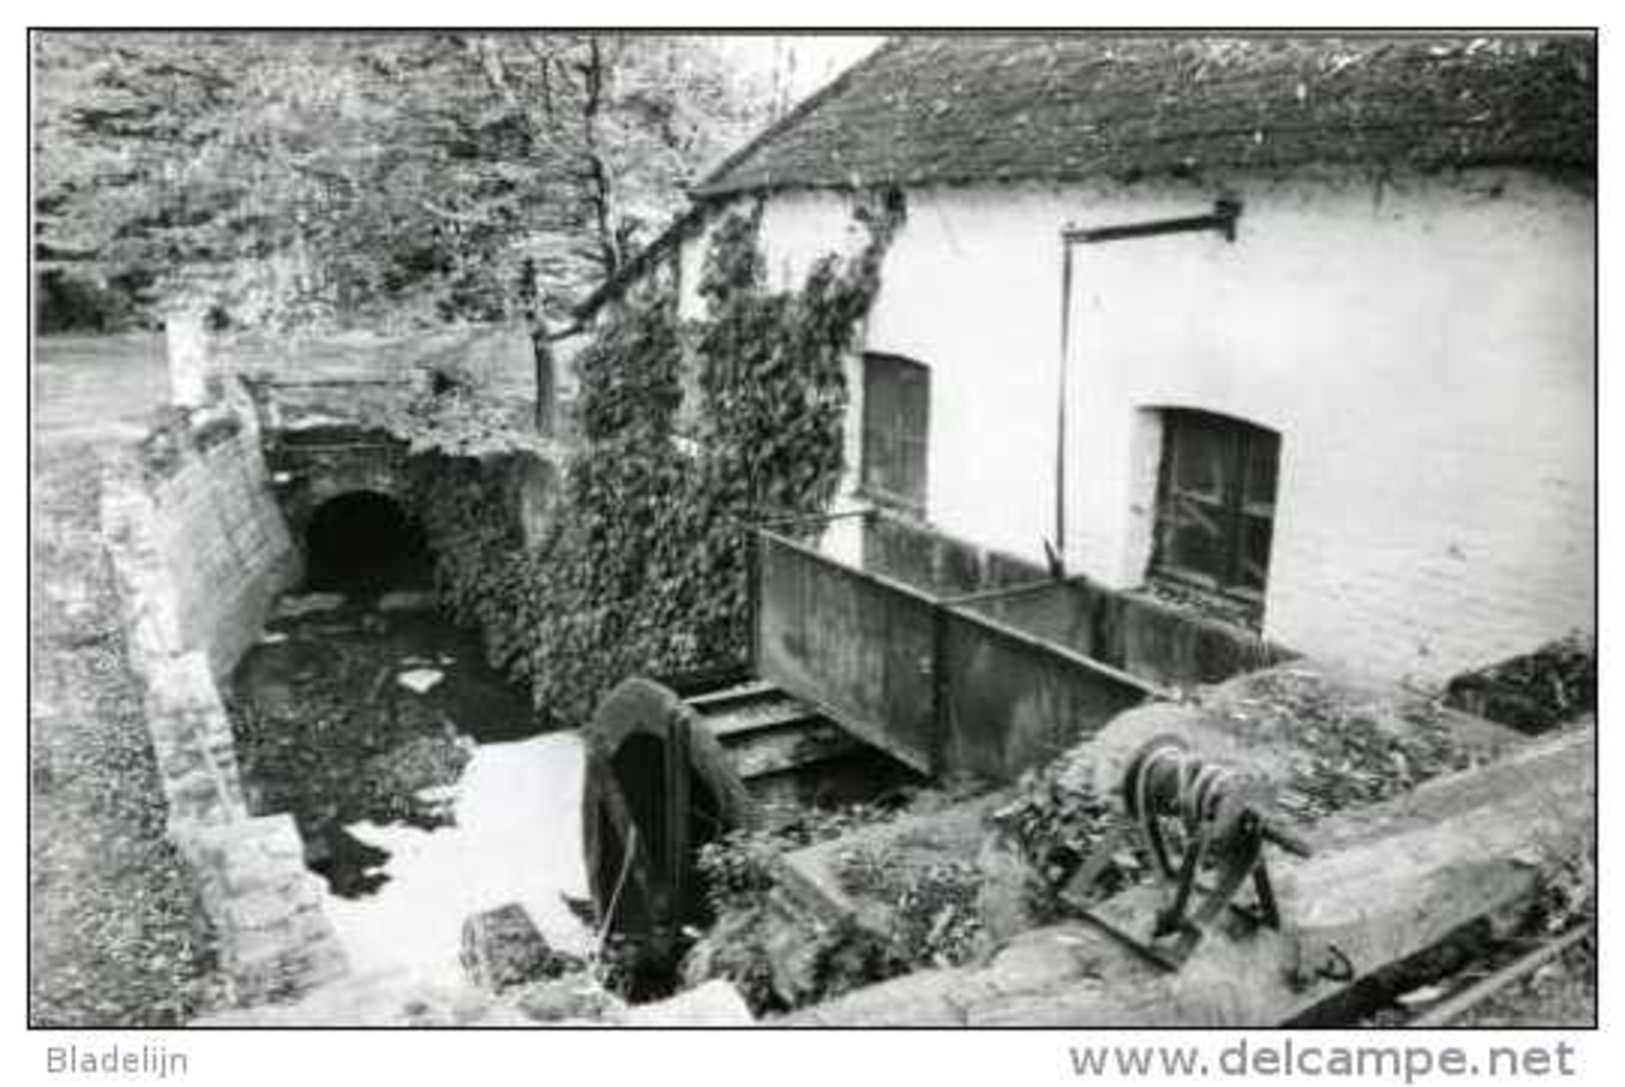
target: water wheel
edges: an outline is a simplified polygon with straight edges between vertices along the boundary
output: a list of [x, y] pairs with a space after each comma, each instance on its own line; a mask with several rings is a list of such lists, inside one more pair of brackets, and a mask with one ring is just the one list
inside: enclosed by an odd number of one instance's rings
[[754, 822], [754, 806], [721, 747], [676, 694], [656, 682], [637, 678], [626, 680], [607, 696], [582, 734], [587, 749], [583, 799], [584, 854], [593, 901], [601, 924], [642, 944], [649, 958], [670, 957], [683, 926], [705, 921], [704, 893], [695, 876], [695, 855], [700, 846], [732, 828]]

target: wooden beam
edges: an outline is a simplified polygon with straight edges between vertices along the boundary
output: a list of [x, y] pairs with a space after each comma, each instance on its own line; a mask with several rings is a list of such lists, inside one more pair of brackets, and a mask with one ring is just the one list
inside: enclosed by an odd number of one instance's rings
[[[1359, 979], [1434, 946], [1469, 923], [1523, 906], [1551, 864], [1595, 847], [1595, 729], [1589, 725], [1522, 747], [1493, 764], [1435, 779], [1401, 798], [1331, 817], [1309, 836], [1317, 854], [1300, 862], [1277, 853], [1270, 859], [1288, 930], [1210, 935], [1177, 973], [1160, 970], [1097, 927], [1083, 921], [1038, 929], [1017, 937], [984, 965], [918, 973], [866, 988], [773, 1022], [779, 1025], [855, 1026], [1260, 1027], [1288, 1023], [1343, 994]], [[1295, 986], [1289, 977], [1292, 966], [1333, 945], [1352, 963], [1354, 978]], [[1113, 911], [1148, 915], [1161, 900], [1161, 889], [1142, 885], [1110, 900]]]

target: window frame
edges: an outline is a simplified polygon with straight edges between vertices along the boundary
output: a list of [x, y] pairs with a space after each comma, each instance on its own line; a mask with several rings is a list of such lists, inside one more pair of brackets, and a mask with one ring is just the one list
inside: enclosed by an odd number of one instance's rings
[[[1161, 408], [1162, 437], [1151, 554], [1147, 578], [1243, 604], [1255, 620], [1261, 616], [1267, 591], [1278, 503], [1281, 435], [1275, 430], [1233, 416], [1191, 408]], [[1171, 533], [1179, 501], [1216, 510], [1220, 529], [1213, 537], [1220, 549], [1218, 571], [1201, 570], [1171, 559]], [[1217, 501], [1181, 490], [1177, 479], [1181, 458], [1198, 432], [1218, 437], [1223, 451]], [[1265, 556], [1256, 587], [1248, 582], [1248, 522], [1265, 519], [1268, 525]], [[1267, 500], [1250, 492], [1255, 453], [1267, 448], [1270, 458], [1270, 486]]]
[[[931, 371], [929, 366], [912, 358], [891, 353], [865, 351], [860, 356], [863, 395], [860, 424], [858, 494], [878, 504], [920, 519], [925, 519], [929, 494], [929, 475]], [[893, 374], [914, 373], [923, 389], [923, 403], [917, 433], [896, 433], [885, 431], [871, 415], [876, 403], [873, 391], [875, 376], [882, 372], [875, 364], [893, 368]], [[875, 469], [883, 453], [896, 457], [917, 456], [918, 495], [901, 493], [875, 478]]]

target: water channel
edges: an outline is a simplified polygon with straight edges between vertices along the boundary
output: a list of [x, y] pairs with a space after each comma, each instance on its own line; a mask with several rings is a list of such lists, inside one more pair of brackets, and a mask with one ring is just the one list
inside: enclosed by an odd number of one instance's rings
[[307, 866], [328, 883], [328, 913], [357, 972], [456, 975], [462, 924], [472, 914], [518, 902], [553, 947], [580, 953], [591, 939], [573, 907], [589, 895], [581, 855], [581, 743], [572, 731], [547, 731], [531, 706], [529, 692], [486, 665], [478, 633], [457, 627], [435, 606], [431, 586], [432, 558], [415, 523], [386, 497], [366, 493], [342, 496], [318, 510], [306, 532], [306, 579], [298, 591], [286, 595], [231, 679], [230, 704], [254, 813], [292, 812], [305, 844]]

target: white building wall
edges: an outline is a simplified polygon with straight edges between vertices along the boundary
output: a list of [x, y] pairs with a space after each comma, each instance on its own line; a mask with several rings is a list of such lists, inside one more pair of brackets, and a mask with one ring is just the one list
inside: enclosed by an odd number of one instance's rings
[[[1118, 586], [1138, 584], [1147, 563], [1155, 492], [1156, 417], [1136, 409], [1181, 405], [1238, 416], [1282, 433], [1277, 514], [1265, 612], [1265, 633], [1282, 644], [1388, 675], [1430, 681], [1524, 650], [1592, 620], [1594, 605], [1594, 354], [1593, 201], [1583, 195], [1522, 175], [1408, 182], [1376, 191], [1370, 183], [1278, 185], [1241, 190], [1246, 206], [1234, 245], [1211, 233], [1078, 246], [1070, 405], [1076, 419], [1069, 554], [1080, 568]], [[1103, 223], [1140, 217], [1139, 205], [1125, 199], [1090, 212]]]
[[[1058, 327], [1060, 308], [1058, 225], [1080, 205], [1066, 194], [1036, 189], [908, 194], [908, 220], [887, 253], [879, 294], [862, 341], [866, 350], [903, 355], [931, 369], [930, 440], [927, 505], [931, 521], [946, 531], [1041, 562], [1044, 538], [1054, 539], [1055, 410], [1058, 393]], [[848, 199], [825, 191], [776, 194], [768, 203], [761, 231], [776, 284], [794, 283], [814, 260], [833, 249], [855, 252], [868, 236], [855, 224]], [[862, 414], [862, 375], [855, 357], [848, 374], [851, 405], [847, 430], [848, 493], [855, 488]], [[684, 247], [682, 277], [685, 315], [698, 315], [702, 308], [696, 293], [704, 243], [695, 239]]]
[[[1156, 407], [1181, 406], [1231, 414], [1282, 432], [1281, 477], [1265, 618], [1266, 636], [1305, 653], [1333, 658], [1389, 677], [1433, 681], [1591, 622], [1594, 607], [1593, 410], [1593, 199], [1528, 174], [1484, 172], [1400, 183], [1324, 178], [1228, 184], [1245, 206], [1235, 244], [1209, 232], [1076, 246], [1069, 375], [1066, 552], [1070, 569], [1125, 588], [1141, 582], [1148, 557], [1159, 442]], [[1206, 213], [1221, 188], [1192, 185], [1057, 189], [1027, 186], [909, 192], [908, 222], [891, 246], [865, 349], [905, 355], [932, 368], [928, 517], [943, 530], [1037, 560], [1055, 533], [1055, 462], [1062, 229]], [[785, 193], [770, 199], [763, 232], [775, 277], [788, 283], [822, 252], [862, 244], [845, 199], [831, 193]], [[694, 313], [700, 246], [690, 242], [682, 257], [686, 308]], [[854, 365], [847, 459], [856, 466], [862, 388]]]

